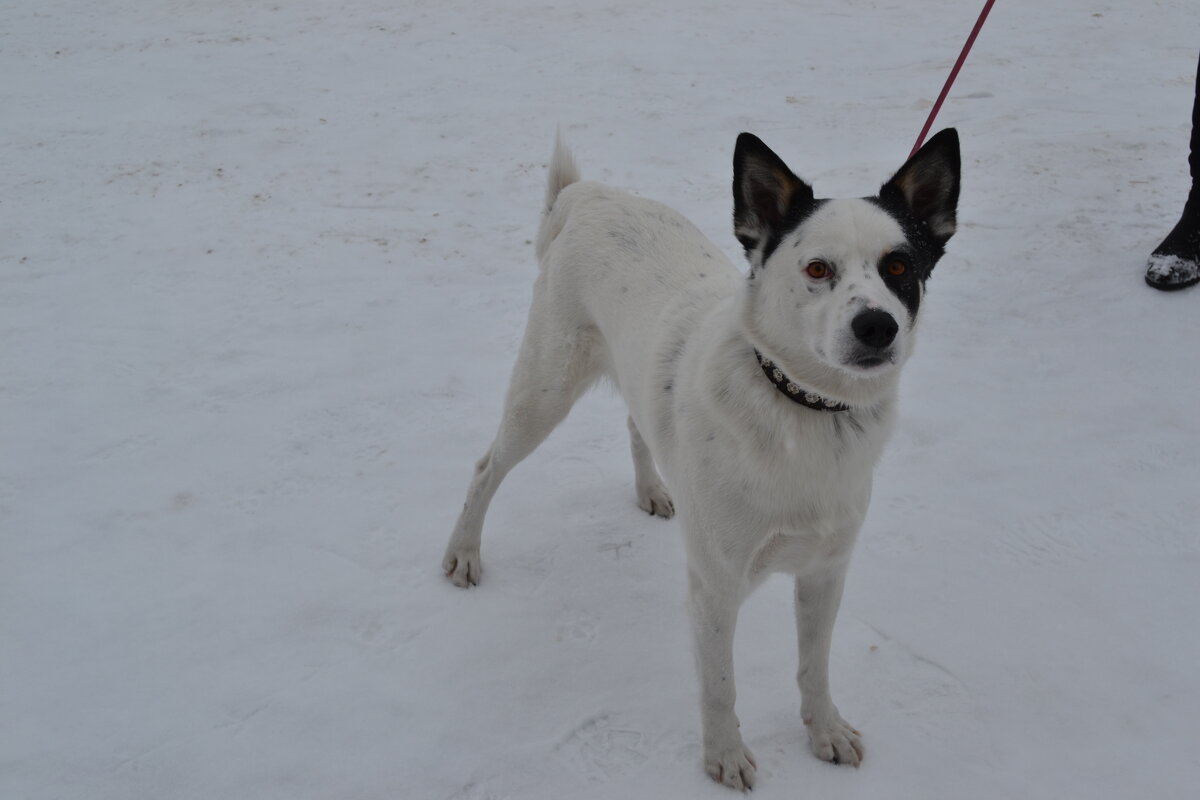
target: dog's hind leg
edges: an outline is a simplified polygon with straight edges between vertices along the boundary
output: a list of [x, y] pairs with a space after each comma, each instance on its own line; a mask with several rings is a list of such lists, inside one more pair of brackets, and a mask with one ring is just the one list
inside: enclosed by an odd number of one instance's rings
[[669, 519], [674, 513], [673, 503], [658, 473], [649, 449], [642, 438], [632, 418], [628, 417], [627, 422], [631, 440], [631, 448], [635, 471], [635, 483], [638, 506], [647, 513]]
[[512, 376], [498, 433], [491, 447], [477, 463], [464, 505], [448, 544], [442, 564], [447, 575], [456, 586], [464, 587], [478, 583], [481, 574], [480, 545], [484, 516], [498, 487], [508, 472], [535, 449], [565, 417], [577, 399], [599, 376], [597, 333], [586, 326], [563, 332], [563, 321], [547, 311], [544, 273], [535, 285], [534, 300], [525, 334]]

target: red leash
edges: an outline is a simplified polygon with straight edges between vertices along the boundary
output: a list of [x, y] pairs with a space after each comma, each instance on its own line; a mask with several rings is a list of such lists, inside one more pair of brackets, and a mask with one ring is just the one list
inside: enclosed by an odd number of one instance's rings
[[923, 127], [911, 152], [910, 157], [918, 151], [923, 143], [928, 132], [962, 66], [966, 59], [968, 54], [993, 5], [996, 0], [986, 0], [984, 7], [968, 38]]

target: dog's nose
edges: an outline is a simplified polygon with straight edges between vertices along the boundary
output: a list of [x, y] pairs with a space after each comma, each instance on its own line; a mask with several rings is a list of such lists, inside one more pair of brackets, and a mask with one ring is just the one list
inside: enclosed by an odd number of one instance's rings
[[886, 347], [892, 343], [898, 331], [898, 325], [894, 318], [887, 312], [877, 309], [868, 309], [859, 313], [852, 321], [852, 329], [856, 337], [864, 344], [872, 348], [881, 349]]

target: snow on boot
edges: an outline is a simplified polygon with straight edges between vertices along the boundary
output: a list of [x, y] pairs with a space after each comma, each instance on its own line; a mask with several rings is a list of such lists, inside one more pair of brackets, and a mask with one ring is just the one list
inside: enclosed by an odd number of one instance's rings
[[1194, 187], [1178, 223], [1163, 241], [1152, 253], [1147, 263], [1146, 282], [1154, 288], [1167, 291], [1182, 289], [1200, 282], [1200, 195]]

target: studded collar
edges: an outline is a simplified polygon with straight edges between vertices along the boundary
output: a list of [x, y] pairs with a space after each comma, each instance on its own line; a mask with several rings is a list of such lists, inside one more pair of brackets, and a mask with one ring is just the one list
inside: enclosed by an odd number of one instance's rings
[[849, 406], [804, 389], [789, 379], [778, 366], [761, 354], [758, 350], [754, 349], [755, 356], [764, 373], [777, 389], [789, 399], [798, 404], [814, 410], [833, 413], [851, 410]]

